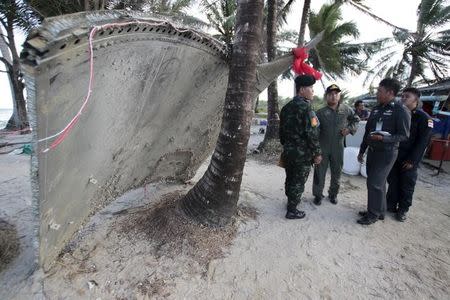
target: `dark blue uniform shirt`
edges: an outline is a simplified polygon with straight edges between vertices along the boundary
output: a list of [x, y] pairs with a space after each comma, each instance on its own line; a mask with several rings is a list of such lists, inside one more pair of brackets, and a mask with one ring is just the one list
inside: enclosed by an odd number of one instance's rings
[[[378, 104], [373, 109], [366, 124], [364, 137], [360, 149], [360, 153], [364, 153], [369, 145], [373, 150], [390, 150], [397, 149], [400, 142], [407, 140], [409, 136], [411, 117], [409, 110], [402, 104], [394, 101], [392, 101], [385, 105]], [[388, 132], [391, 136], [384, 136], [382, 141], [374, 141], [370, 139], [370, 133], [376, 130]], [[376, 128], [378, 124], [380, 128]]]
[[402, 162], [407, 160], [417, 166], [421, 160], [424, 152], [427, 146], [430, 139], [433, 126], [433, 121], [428, 114], [421, 109], [416, 109], [412, 111], [410, 134], [408, 140], [400, 143], [399, 148], [398, 160]]

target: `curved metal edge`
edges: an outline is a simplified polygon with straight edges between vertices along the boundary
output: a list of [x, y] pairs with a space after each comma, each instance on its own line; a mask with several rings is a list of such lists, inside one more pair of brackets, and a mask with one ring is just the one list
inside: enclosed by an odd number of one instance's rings
[[[33, 218], [33, 239], [32, 246], [34, 255], [33, 262], [34, 260], [33, 266], [30, 266], [30, 270], [33, 272], [39, 267], [39, 251], [40, 243], [39, 245], [40, 224], [39, 220], [40, 216], [39, 189], [38, 168], [38, 164], [37, 143], [33, 142], [32, 147], [32, 151], [30, 163], [30, 168], [31, 200], [31, 207]], [[35, 79], [25, 74], [24, 78], [26, 83], [27, 95], [27, 108], [30, 127], [33, 129], [31, 133], [32, 137], [32, 141], [37, 141], [37, 119], [35, 98], [36, 99]]]
[[[55, 17], [49, 18], [44, 21], [41, 26], [31, 32], [26, 41], [21, 56], [22, 63], [34, 66], [38, 64], [38, 61], [44, 58], [48, 52], [55, 48], [59, 48], [59, 51], [64, 51], [65, 44], [74, 42], [83, 38], [87, 38], [92, 28], [111, 23], [119, 23], [136, 22], [135, 25], [127, 25], [130, 27], [136, 27], [140, 25], [137, 22], [147, 22], [154, 23], [154, 26], [160, 28], [163, 35], [166, 31], [171, 32], [184, 33], [180, 36], [191, 42], [197, 43], [201, 47], [209, 48], [215, 52], [225, 60], [227, 57], [227, 48], [225, 44], [207, 34], [183, 24], [181, 19], [172, 19], [166, 16], [150, 14], [136, 11], [114, 10], [104, 10], [106, 11], [83, 12]], [[130, 33], [135, 33], [133, 29]]]

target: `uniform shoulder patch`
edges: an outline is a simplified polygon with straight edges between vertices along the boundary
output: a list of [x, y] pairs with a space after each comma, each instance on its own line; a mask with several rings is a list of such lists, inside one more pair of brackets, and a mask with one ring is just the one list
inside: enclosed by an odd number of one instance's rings
[[309, 117], [310, 117], [311, 126], [314, 127], [318, 127], [320, 123], [316, 114], [314, 111], [310, 111]]
[[434, 128], [434, 123], [432, 119], [428, 119], [428, 127], [430, 128]]

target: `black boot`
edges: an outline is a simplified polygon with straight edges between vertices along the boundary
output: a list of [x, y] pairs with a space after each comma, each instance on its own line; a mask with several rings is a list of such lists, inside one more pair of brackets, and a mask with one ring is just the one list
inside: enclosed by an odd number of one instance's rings
[[338, 203], [337, 196], [335, 195], [333, 196], [329, 196], [329, 199], [332, 204], [336, 205]]
[[369, 225], [374, 223], [378, 221], [380, 219], [377, 216], [369, 212], [366, 214], [361, 219], [357, 220], [357, 224], [358, 223], [362, 225]]
[[[367, 216], [368, 212], [366, 211], [359, 211], [358, 214], [362, 217], [363, 217]], [[378, 219], [380, 220], [384, 220], [385, 218], [385, 216], [383, 215], [379, 215]]]
[[288, 210], [285, 217], [288, 219], [301, 219], [305, 217], [305, 213], [304, 211], [300, 211], [296, 209], [294, 210]]
[[303, 211], [299, 211], [296, 207], [297, 207], [297, 204], [293, 204], [296, 202], [290, 201], [289, 202], [287, 208], [287, 212], [285, 217], [288, 219], [301, 219], [305, 217], [305, 213]]
[[404, 222], [407, 218], [406, 213], [406, 211], [400, 210], [396, 213], [395, 219], [396, 217], [396, 220], [400, 222]]
[[320, 206], [322, 202], [322, 197], [320, 196], [315, 196], [313, 203], [318, 206]]

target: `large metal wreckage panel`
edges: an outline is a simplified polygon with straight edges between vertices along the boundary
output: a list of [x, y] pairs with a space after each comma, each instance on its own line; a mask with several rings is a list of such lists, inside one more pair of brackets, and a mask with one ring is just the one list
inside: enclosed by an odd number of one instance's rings
[[[90, 215], [96, 212], [125, 191], [145, 183], [162, 179], [185, 180], [191, 177], [212, 149], [218, 134], [227, 82], [228, 70], [224, 45], [205, 34], [170, 22], [127, 12], [84, 13], [50, 19], [26, 41], [22, 57], [29, 95], [29, 102], [35, 146], [32, 161], [32, 177], [35, 207], [39, 217], [39, 263], [47, 270], [64, 246]], [[56, 148], [49, 147], [66, 133], [44, 140], [62, 130], [79, 111], [88, 93], [90, 82], [92, 94], [76, 123]], [[93, 37], [93, 77], [90, 81], [89, 36], [93, 26], [101, 26]]]

